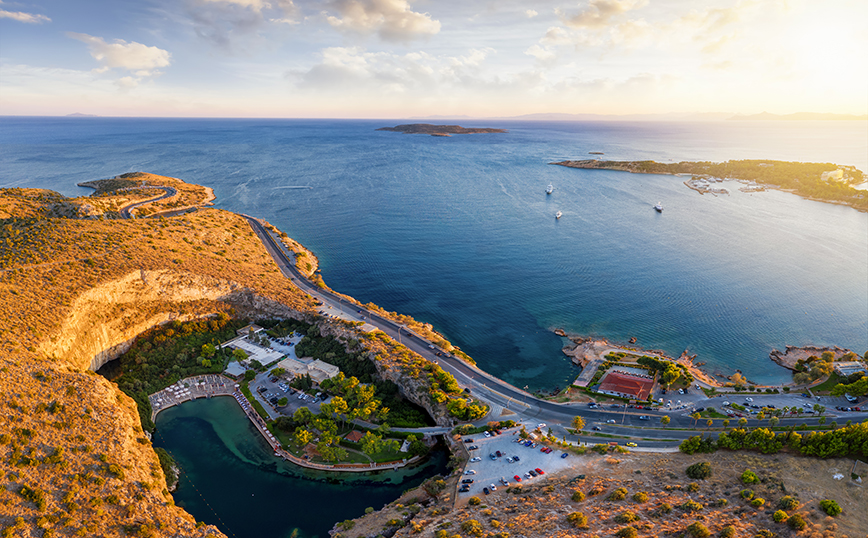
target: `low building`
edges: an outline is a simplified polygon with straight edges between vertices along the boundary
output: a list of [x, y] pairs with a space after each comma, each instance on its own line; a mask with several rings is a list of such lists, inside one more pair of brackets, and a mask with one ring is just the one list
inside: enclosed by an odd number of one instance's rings
[[361, 431], [353, 430], [344, 437], [348, 441], [357, 443], [360, 442], [364, 435]]
[[855, 373], [860, 372], [864, 373], [868, 376], [868, 368], [864, 362], [858, 361], [851, 361], [847, 362], [834, 362], [834, 371], [841, 376], [846, 377]]
[[287, 373], [293, 377], [299, 377], [305, 375], [309, 375], [312, 381], [319, 384], [326, 379], [332, 378], [336, 376], [340, 373], [340, 369], [336, 366], [324, 362], [320, 360], [312, 360], [309, 358], [297, 360], [290, 358], [285, 358], [277, 364], [277, 368], [283, 368]]
[[630, 399], [641, 400], [646, 400], [651, 393], [654, 383], [653, 377], [623, 372], [615, 370], [608, 373], [602, 380], [596, 392]]

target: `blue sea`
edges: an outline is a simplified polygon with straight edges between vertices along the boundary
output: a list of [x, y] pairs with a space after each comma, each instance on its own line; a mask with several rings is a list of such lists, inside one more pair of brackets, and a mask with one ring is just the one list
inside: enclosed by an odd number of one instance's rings
[[[864, 122], [732, 122], [692, 123], [463, 121], [462, 125], [507, 128], [509, 133], [435, 137], [375, 131], [396, 121], [73, 118], [26, 118], [0, 117], [0, 187], [43, 187], [69, 195], [90, 194], [75, 183], [135, 171], [147, 171], [213, 187], [218, 207], [264, 217], [318, 254], [325, 281], [334, 289], [429, 323], [477, 360], [480, 367], [518, 386], [546, 390], [565, 386], [579, 372], [560, 351], [568, 341], [553, 334], [554, 328], [624, 342], [636, 336], [637, 345], [677, 355], [686, 349], [715, 374], [730, 375], [739, 369], [754, 382], [785, 381], [789, 374], [768, 360], [769, 351], [789, 345], [839, 345], [863, 354], [868, 348], [868, 215], [846, 207], [806, 200], [784, 192], [743, 193], [729, 183], [730, 195], [701, 195], [684, 186], [680, 177], [569, 169], [548, 164], [554, 161], [589, 158], [589, 151], [603, 151], [606, 159], [674, 161], [760, 158], [845, 164], [868, 170], [868, 132]], [[666, 209], [659, 215], [652, 207], [660, 200]], [[543, 192], [550, 182], [556, 189], [549, 197]]]

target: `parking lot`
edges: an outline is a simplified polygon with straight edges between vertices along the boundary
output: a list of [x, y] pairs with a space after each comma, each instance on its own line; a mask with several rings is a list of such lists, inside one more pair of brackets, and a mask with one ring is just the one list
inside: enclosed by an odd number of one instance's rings
[[[321, 401], [294, 389], [290, 388], [287, 383], [281, 380], [277, 382], [272, 382], [270, 377], [266, 372], [257, 376], [250, 384], [250, 389], [258, 394], [262, 400], [267, 401], [269, 406], [278, 413], [289, 416], [292, 416], [297, 409], [301, 407], [308, 407], [313, 414], [319, 414]], [[273, 397], [278, 400], [283, 397], [287, 397], [288, 403], [285, 407], [280, 407], [270, 401]]]
[[[460, 493], [461, 498], [484, 495], [483, 488], [494, 484], [497, 489], [492, 494], [500, 494], [508, 487], [500, 482], [501, 478], [505, 479], [510, 487], [516, 484], [515, 474], [521, 478], [521, 484], [533, 483], [545, 480], [548, 473], [556, 473], [579, 464], [579, 457], [572, 455], [562, 459], [563, 450], [554, 450], [549, 454], [539, 451], [545, 445], [539, 444], [535, 447], [528, 447], [517, 443], [519, 428], [503, 430], [502, 435], [486, 438], [483, 433], [466, 436], [462, 441], [466, 447], [478, 446], [477, 450], [468, 451], [471, 459], [480, 457], [480, 461], [470, 461], [465, 467], [465, 471], [474, 473], [462, 475], [461, 480], [472, 479], [469, 491]], [[527, 478], [526, 473], [537, 468], [543, 469], [545, 475]], [[494, 454], [499, 450], [502, 455], [492, 460], [489, 454]], [[520, 461], [511, 463], [507, 460], [517, 455]], [[463, 442], [472, 438], [473, 442]]]

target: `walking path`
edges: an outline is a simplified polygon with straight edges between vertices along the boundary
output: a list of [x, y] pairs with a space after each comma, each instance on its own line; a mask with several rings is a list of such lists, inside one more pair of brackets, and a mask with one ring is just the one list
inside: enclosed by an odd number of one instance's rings
[[[229, 396], [233, 397], [253, 424], [273, 450], [275, 456], [303, 467], [320, 470], [350, 472], [365, 472], [385, 470], [396, 470], [418, 461], [420, 456], [388, 462], [321, 464], [297, 456], [284, 449], [268, 428], [265, 422], [240, 390], [239, 386], [232, 380], [221, 375], [202, 375], [183, 379], [172, 385], [148, 396], [152, 409], [151, 417], [153, 421], [159, 412], [191, 400], [216, 396]], [[269, 406], [263, 406], [268, 410]]]

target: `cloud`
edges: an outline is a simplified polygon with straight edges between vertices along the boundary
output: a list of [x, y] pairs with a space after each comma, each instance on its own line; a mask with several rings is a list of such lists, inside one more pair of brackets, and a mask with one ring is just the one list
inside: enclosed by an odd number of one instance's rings
[[115, 83], [120, 89], [129, 89], [135, 87], [143, 79], [159, 75], [158, 69], [170, 65], [171, 54], [167, 51], [153, 46], [147, 46], [140, 43], [119, 40], [109, 43], [102, 38], [79, 33], [68, 32], [67, 35], [88, 45], [91, 56], [102, 65], [92, 71], [97, 74], [105, 73], [113, 69], [124, 69], [132, 73], [119, 79]]
[[533, 9], [529, 9], [525, 11], [525, 15], [529, 18], [533, 18], [537, 16], [538, 16], [539, 13], [535, 10]]
[[561, 10], [556, 11], [566, 25], [575, 28], [587, 28], [598, 29], [603, 28], [609, 25], [613, 19], [624, 13], [643, 7], [647, 2], [647, 0], [590, 0], [587, 6], [578, 12], [573, 14], [569, 14]]
[[549, 48], [540, 46], [535, 44], [526, 50], [524, 54], [535, 57], [539, 61], [546, 63], [550, 62], [556, 59], [557, 56], [556, 53]]
[[44, 15], [38, 14], [33, 14], [22, 12], [16, 12], [0, 9], [0, 19], [4, 18], [8, 18], [19, 22], [37, 24], [45, 22], [51, 22], [50, 18]]
[[326, 12], [326, 19], [331, 26], [341, 31], [363, 35], [376, 33], [384, 41], [402, 42], [437, 34], [441, 27], [440, 22], [431, 18], [429, 14], [412, 11], [408, 0], [335, 0], [332, 4], [338, 15], [333, 15]]
[[256, 35], [267, 23], [286, 24], [294, 25], [299, 23], [299, 10], [292, 0], [276, 0], [271, 2], [264, 0], [188, 0], [189, 12], [196, 34], [201, 38], [225, 50], [230, 50], [234, 41], [240, 36]]

